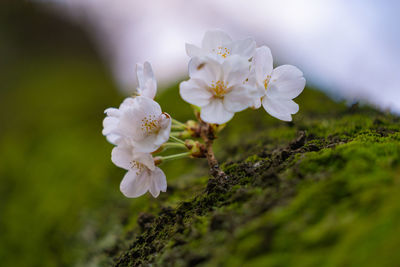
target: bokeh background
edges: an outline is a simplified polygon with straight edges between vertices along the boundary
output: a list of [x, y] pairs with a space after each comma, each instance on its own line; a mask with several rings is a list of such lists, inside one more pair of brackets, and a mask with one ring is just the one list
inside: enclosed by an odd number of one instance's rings
[[[259, 45], [266, 44], [271, 47], [277, 63], [295, 65], [304, 71], [308, 83], [335, 98], [353, 102], [368, 103], [396, 113], [400, 113], [400, 34], [398, 12], [400, 5], [398, 1], [278, 1], [209, 1], [157, 0], [151, 1], [61, 0], [21, 1], [8, 0], [0, 2], [0, 266], [54, 266], [87, 265], [86, 259], [93, 257], [99, 249], [105, 248], [136, 222], [135, 214], [147, 207], [158, 205], [162, 198], [155, 200], [148, 196], [137, 199], [126, 199], [119, 191], [119, 183], [124, 171], [113, 166], [110, 160], [111, 146], [101, 134], [104, 108], [118, 106], [122, 99], [136, 90], [135, 63], [147, 60], [152, 63], [160, 86], [159, 100], [163, 108], [179, 119], [190, 119], [190, 110], [178, 97], [176, 86], [186, 75], [187, 58], [184, 46], [185, 42], [199, 44], [206, 29], [219, 28], [227, 31], [235, 38], [255, 37]], [[195, 170], [191, 162], [170, 164], [163, 169], [172, 181], [178, 173], [184, 177], [195, 172], [205, 176], [207, 171]]]

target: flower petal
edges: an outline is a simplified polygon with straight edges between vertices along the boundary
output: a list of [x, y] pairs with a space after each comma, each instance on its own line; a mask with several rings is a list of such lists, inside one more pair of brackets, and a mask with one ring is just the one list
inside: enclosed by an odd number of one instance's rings
[[209, 57], [199, 58], [200, 57], [195, 57], [190, 60], [189, 65], [189, 75], [191, 79], [198, 79], [204, 81], [206, 84], [211, 85], [211, 83], [216, 81], [220, 79], [222, 73], [221, 72], [221, 66], [219, 62]]
[[160, 168], [156, 167], [154, 171], [152, 171], [151, 176], [151, 182], [149, 190], [153, 197], [156, 198], [157, 198], [160, 192], [160, 191], [165, 192], [166, 192], [167, 187], [167, 183], [165, 174], [164, 173]]
[[119, 109], [113, 108], [109, 108], [107, 109], [103, 112], [107, 114], [107, 116], [118, 117], [119, 117], [120, 113]]
[[185, 46], [187, 55], [190, 57], [200, 57], [205, 56], [204, 50], [192, 44], [190, 44], [186, 43]]
[[247, 39], [235, 41], [231, 44], [231, 54], [234, 55], [234, 54], [242, 56], [248, 59], [252, 57], [255, 51], [256, 47], [256, 43], [254, 39], [252, 38], [247, 38]]
[[136, 101], [137, 102], [134, 97], [128, 97], [124, 99], [119, 108], [120, 113], [121, 112], [127, 109], [128, 109], [133, 106], [136, 105]]
[[158, 103], [147, 97], [139, 96], [134, 99], [135, 103], [128, 109], [124, 111], [120, 118], [119, 127], [119, 132], [123, 135], [131, 138], [137, 142], [142, 140], [148, 135], [142, 129], [142, 119], [153, 117], [158, 118], [161, 113], [161, 108]]
[[151, 66], [149, 62], [145, 62], [144, 65], [140, 64], [136, 64], [136, 70], [139, 87], [138, 85], [138, 92], [140, 95], [154, 99], [157, 89], [157, 83]]
[[149, 189], [151, 180], [150, 179], [150, 171], [146, 170], [142, 170], [142, 171], [135, 169], [136, 170], [131, 170], [126, 173], [123, 179], [120, 184], [120, 189], [123, 194], [127, 197], [131, 198], [135, 198], [140, 196], [146, 193]]
[[162, 145], [164, 143], [168, 141], [170, 135], [171, 129], [171, 119], [170, 115], [166, 113], [162, 113], [160, 116], [160, 126], [161, 128], [159, 132], [155, 141], [155, 143], [158, 147]]
[[257, 109], [261, 107], [261, 98], [265, 95], [266, 91], [264, 87], [259, 85], [256, 80], [254, 68], [251, 71], [249, 76], [244, 85], [248, 91], [248, 94], [252, 100], [252, 105], [251, 103], [250, 108]]
[[283, 65], [274, 69], [272, 75], [268, 88], [266, 93], [269, 98], [274, 99], [282, 99], [289, 100], [294, 98], [298, 96], [303, 90], [306, 82], [301, 71], [297, 67], [290, 65]]
[[228, 85], [230, 88], [230, 86], [239, 85], [243, 85], [243, 84], [248, 76], [249, 78], [250, 72], [250, 65], [249, 61], [245, 58], [237, 55], [232, 55], [223, 62], [222, 65], [223, 79], [224, 83]]
[[149, 153], [142, 153], [138, 151], [136, 149], [133, 151], [132, 160], [135, 161], [136, 161], [146, 166], [149, 170], [153, 171], [156, 167], [155, 168], [154, 160], [151, 154]]
[[124, 169], [128, 170], [130, 169], [132, 160], [133, 160], [132, 155], [132, 149], [127, 146], [116, 146], [118, 147], [114, 147], [112, 151], [111, 158], [112, 162], [117, 166]]
[[158, 135], [154, 134], [150, 134], [152, 135], [147, 135], [142, 138], [138, 140], [132, 140], [133, 144], [135, 148], [138, 152], [146, 153], [150, 153], [155, 151], [165, 142], [157, 142]]
[[103, 127], [102, 134], [105, 135], [111, 134], [116, 128], [118, 124], [119, 120], [118, 118], [114, 117], [107, 116], [103, 121]]
[[268, 75], [271, 75], [273, 70], [273, 60], [272, 56], [271, 51], [267, 46], [263, 46], [258, 48], [257, 48], [253, 59], [253, 63], [255, 74], [256, 79], [258, 84], [262, 86], [264, 85], [264, 82]]
[[212, 30], [206, 32], [202, 41], [202, 48], [210, 52], [220, 46], [231, 43], [232, 41], [231, 37], [228, 34], [221, 30]]
[[202, 107], [200, 116], [203, 121], [210, 123], [221, 124], [225, 123], [231, 119], [233, 117], [234, 113], [227, 110], [225, 108], [222, 100], [213, 98], [207, 106]]
[[230, 111], [231, 112], [238, 112], [243, 110], [247, 108], [253, 104], [253, 101], [249, 92], [243, 84], [238, 86], [233, 87], [231, 91], [224, 96], [224, 100], [223, 101], [225, 109]]
[[115, 145], [117, 145], [120, 141], [122, 137], [120, 135], [114, 134], [110, 134], [106, 136], [107, 141], [112, 144]]
[[180, 84], [180, 94], [182, 98], [182, 99], [191, 104], [201, 107], [207, 105], [212, 97], [212, 93], [206, 89], [208, 86], [202, 80], [196, 79], [190, 79], [189, 81], [185, 81]]
[[299, 108], [298, 104], [297, 104], [292, 100], [281, 100], [271, 99], [266, 96], [266, 97], [263, 98], [262, 104], [265, 110], [272, 116], [281, 120], [286, 121], [292, 121], [291, 113], [292, 114], [294, 114], [298, 112]]

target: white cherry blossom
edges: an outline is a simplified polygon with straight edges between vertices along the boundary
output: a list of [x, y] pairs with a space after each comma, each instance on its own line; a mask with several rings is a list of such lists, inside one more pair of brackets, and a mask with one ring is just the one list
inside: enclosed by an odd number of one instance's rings
[[232, 55], [222, 62], [209, 58], [202, 58], [196, 57], [191, 60], [189, 64], [189, 72], [190, 80], [180, 83], [180, 95], [188, 103], [201, 107], [201, 112], [200, 116], [203, 121], [210, 123], [221, 124], [225, 123], [231, 119], [235, 113], [243, 110], [252, 105], [253, 101], [250, 92], [244, 83], [249, 74], [250, 62], [243, 57], [236, 55]]
[[102, 134], [105, 135], [108, 141], [113, 144], [116, 145], [121, 139], [122, 138], [120, 134], [116, 134], [118, 129], [119, 119], [122, 113], [127, 110], [134, 104], [134, 98], [129, 97], [124, 100], [121, 104], [119, 108], [109, 108], [105, 110], [106, 117], [103, 121], [103, 129]]
[[296, 98], [303, 90], [306, 82], [302, 72], [297, 67], [290, 65], [283, 65], [273, 69], [273, 60], [271, 52], [269, 48], [265, 46], [257, 48], [253, 59], [252, 74], [249, 79], [250, 86], [253, 82], [254, 92], [263, 93], [262, 97], [256, 100], [253, 105], [257, 108], [259, 108], [261, 103], [265, 110], [272, 116], [284, 121], [291, 121], [292, 119], [291, 115], [297, 113], [299, 109], [299, 106], [292, 99]]
[[228, 58], [229, 56], [236, 55], [242, 56], [247, 59], [250, 59], [253, 55], [255, 51], [256, 44], [253, 38], [249, 38], [242, 40], [233, 41], [230, 36], [226, 33], [220, 30], [212, 30], [206, 32], [203, 38], [201, 48], [196, 46], [192, 44], [186, 44], [186, 52], [189, 57], [203, 57], [208, 56], [212, 58], [221, 62]]
[[104, 127], [103, 132], [111, 143], [118, 144], [123, 139], [129, 140], [138, 152], [152, 152], [156, 150], [164, 143], [168, 140], [171, 128], [171, 117], [166, 113], [162, 111], [160, 105], [150, 98], [142, 96], [138, 96], [134, 98], [128, 98], [124, 100], [119, 109], [111, 108], [106, 110], [107, 116], [103, 122]]
[[136, 151], [132, 145], [126, 142], [122, 142], [112, 150], [112, 162], [119, 167], [128, 170], [123, 179], [120, 185], [120, 190], [126, 197], [133, 198], [139, 197], [149, 191], [154, 198], [158, 197], [160, 191], [166, 192], [167, 186], [166, 177], [163, 171], [159, 168], [155, 166], [153, 158], [150, 153], [144, 153]]
[[139, 64], [139, 62], [136, 66], [136, 70], [138, 85], [137, 91], [140, 96], [144, 96], [149, 98], [154, 99], [155, 96], [157, 91], [157, 82], [154, 75], [151, 65], [148, 61], [143, 64]]

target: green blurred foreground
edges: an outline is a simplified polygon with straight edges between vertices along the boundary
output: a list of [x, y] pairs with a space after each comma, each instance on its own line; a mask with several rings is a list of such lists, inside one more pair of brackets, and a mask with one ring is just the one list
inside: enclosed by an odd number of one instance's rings
[[[400, 256], [397, 252], [400, 242], [400, 118], [368, 108], [348, 107], [310, 89], [296, 100], [302, 108], [293, 123], [287, 124], [270, 117], [262, 110], [249, 110], [236, 115], [217, 142], [217, 155], [231, 179], [223, 184], [211, 186], [207, 193], [207, 166], [204, 160], [185, 160], [168, 163], [162, 166], [167, 175], [168, 190], [157, 199], [147, 196], [137, 199], [126, 199], [119, 191], [119, 183], [124, 173], [110, 162], [111, 146], [101, 134], [102, 111], [109, 106], [118, 106], [122, 99], [84, 34], [77, 28], [32, 7], [10, 4], [0, 10], [0, 208], [0, 266], [108, 266], [114, 264], [129, 266], [153, 264], [160, 266], [400, 266]], [[179, 120], [191, 119], [191, 109], [179, 99], [177, 88], [173, 87], [158, 96], [163, 109]]]

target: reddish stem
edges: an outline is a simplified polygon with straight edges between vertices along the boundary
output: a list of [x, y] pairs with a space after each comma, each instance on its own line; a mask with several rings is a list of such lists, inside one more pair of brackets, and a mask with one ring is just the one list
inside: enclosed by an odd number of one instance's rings
[[200, 137], [204, 140], [205, 146], [205, 150], [206, 156], [210, 170], [211, 175], [215, 178], [225, 178], [226, 174], [220, 169], [219, 165], [212, 148], [213, 142], [215, 138], [214, 130], [210, 124], [203, 122], [201, 122]]

